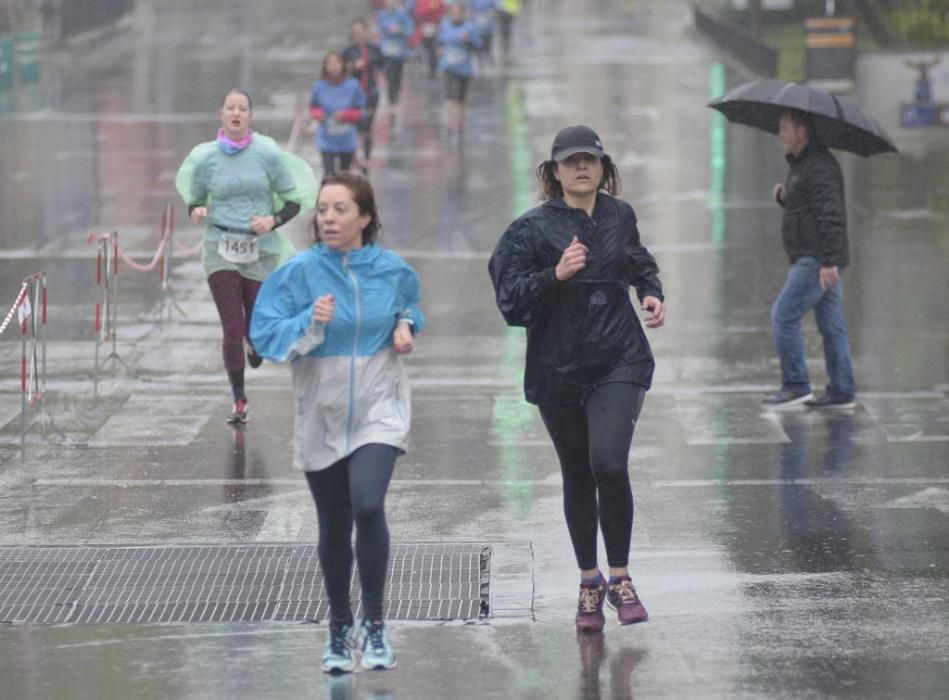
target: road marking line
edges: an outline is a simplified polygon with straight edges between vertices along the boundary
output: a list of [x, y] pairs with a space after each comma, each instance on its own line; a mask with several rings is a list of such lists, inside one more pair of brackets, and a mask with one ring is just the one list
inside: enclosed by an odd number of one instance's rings
[[[769, 479], [744, 479], [644, 480], [632, 479], [637, 486], [652, 486], [658, 488], [678, 488], [724, 486], [837, 485], [901, 485], [924, 484], [949, 484], [949, 478], [941, 477], [864, 478], [856, 477]], [[299, 487], [304, 482], [302, 478], [205, 479], [144, 479], [40, 478], [32, 482], [37, 486], [88, 487], [115, 487], [122, 488], [168, 486], [172, 487], [189, 486], [220, 486], [239, 485], [246, 486], [283, 485]], [[422, 486], [547, 486], [560, 486], [559, 479], [554, 480], [553, 475], [550, 479], [528, 480], [421, 479], [392, 480], [392, 487], [411, 488]]]

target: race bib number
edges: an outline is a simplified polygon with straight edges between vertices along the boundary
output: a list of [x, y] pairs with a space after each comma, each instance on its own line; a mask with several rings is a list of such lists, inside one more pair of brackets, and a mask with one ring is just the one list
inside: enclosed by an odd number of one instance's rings
[[401, 55], [402, 49], [402, 42], [398, 39], [387, 38], [382, 41], [381, 48], [382, 54], [387, 57], [397, 57]]
[[446, 65], [453, 66], [457, 66], [463, 64], [467, 59], [467, 50], [464, 48], [456, 46], [447, 46], [444, 55]]
[[346, 122], [340, 121], [330, 118], [324, 123], [325, 133], [329, 136], [339, 136], [347, 134], [354, 130], [354, 125]]
[[259, 260], [259, 240], [257, 236], [249, 234], [221, 232], [218, 247], [218, 255], [227, 262], [241, 264], [253, 263]]
[[426, 22], [422, 24], [422, 35], [427, 38], [435, 36], [437, 28], [435, 23]]

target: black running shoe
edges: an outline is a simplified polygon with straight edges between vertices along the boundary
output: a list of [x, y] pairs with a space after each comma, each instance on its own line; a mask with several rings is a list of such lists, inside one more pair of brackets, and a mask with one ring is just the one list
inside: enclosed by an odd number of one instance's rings
[[253, 348], [248, 348], [246, 354], [247, 362], [250, 367], [255, 369], [261, 366], [263, 359], [261, 356], [259, 356]]

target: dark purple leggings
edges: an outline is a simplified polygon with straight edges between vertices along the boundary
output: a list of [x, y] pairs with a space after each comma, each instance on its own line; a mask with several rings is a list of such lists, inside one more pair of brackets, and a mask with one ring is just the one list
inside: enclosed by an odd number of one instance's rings
[[244, 369], [245, 361], [243, 341], [249, 330], [251, 314], [261, 282], [245, 278], [235, 271], [225, 270], [213, 273], [207, 280], [219, 314], [223, 331], [222, 351], [225, 369], [230, 372]]

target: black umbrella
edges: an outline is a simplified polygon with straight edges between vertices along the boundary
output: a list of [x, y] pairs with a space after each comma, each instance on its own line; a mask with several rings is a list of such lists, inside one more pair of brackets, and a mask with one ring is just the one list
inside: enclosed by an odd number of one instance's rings
[[724, 113], [729, 121], [747, 125], [773, 133], [778, 133], [779, 118], [783, 112], [792, 109], [807, 113], [811, 118], [814, 128], [814, 137], [827, 147], [849, 151], [864, 156], [898, 151], [880, 125], [852, 97], [833, 95], [814, 87], [772, 79], [742, 84], [707, 105]]

